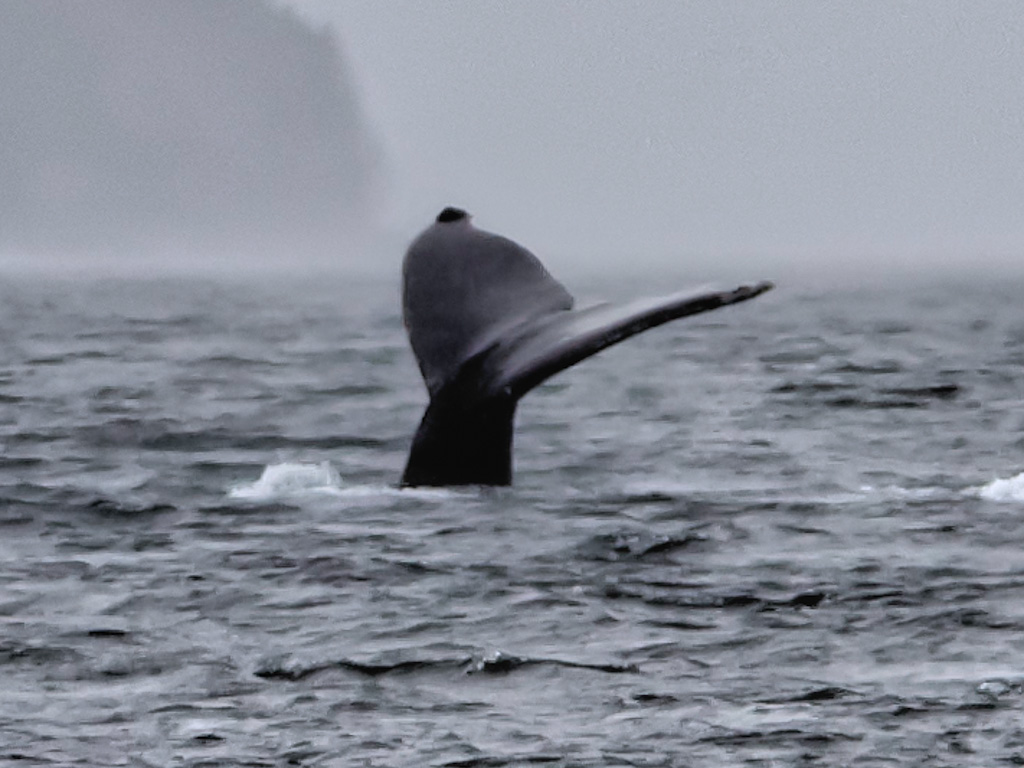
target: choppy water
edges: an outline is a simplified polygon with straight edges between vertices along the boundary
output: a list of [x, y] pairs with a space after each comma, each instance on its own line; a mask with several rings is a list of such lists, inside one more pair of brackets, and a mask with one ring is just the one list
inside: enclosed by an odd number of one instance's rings
[[507, 490], [399, 491], [395, 487], [425, 396], [402, 331], [394, 285], [174, 281], [73, 283], [20, 280], [0, 288], [0, 762], [34, 765], [460, 766], [989, 765], [1024, 763], [1024, 325], [1019, 284], [929, 285], [834, 291], [782, 287], [760, 300], [648, 333], [564, 373], [523, 401], [518, 421], [516, 486]]

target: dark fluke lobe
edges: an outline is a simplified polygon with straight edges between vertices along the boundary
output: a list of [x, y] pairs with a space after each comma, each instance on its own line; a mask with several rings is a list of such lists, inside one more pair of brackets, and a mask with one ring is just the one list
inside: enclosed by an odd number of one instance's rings
[[[522, 396], [556, 373], [624, 339], [671, 320], [751, 299], [773, 287], [767, 282], [723, 292], [696, 291], [614, 305], [604, 303], [577, 311], [567, 290], [551, 276], [534, 255], [509, 239], [474, 228], [465, 210], [449, 207], [409, 247], [403, 265], [403, 318], [431, 400], [415, 436], [403, 478], [403, 485], [506, 485], [511, 482], [513, 426], [516, 405]], [[466, 219], [465, 226], [451, 227], [449, 223]]]

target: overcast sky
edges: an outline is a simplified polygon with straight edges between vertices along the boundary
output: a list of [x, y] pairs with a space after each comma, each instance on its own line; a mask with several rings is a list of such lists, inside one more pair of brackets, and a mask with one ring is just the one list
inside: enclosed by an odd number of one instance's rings
[[514, 237], [554, 265], [627, 258], [646, 262], [736, 257], [749, 264], [907, 262], [921, 265], [968, 261], [981, 255], [1011, 262], [1024, 250], [1024, 4], [1017, 0], [785, 0], [515, 0], [281, 0], [337, 30], [387, 159], [389, 185], [381, 221], [397, 233], [412, 235], [448, 203], [468, 208], [479, 226]]

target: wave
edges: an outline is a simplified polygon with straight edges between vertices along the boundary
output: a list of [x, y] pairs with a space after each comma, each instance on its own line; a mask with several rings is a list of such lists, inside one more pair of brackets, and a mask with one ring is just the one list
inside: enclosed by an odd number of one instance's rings
[[460, 670], [468, 674], [479, 674], [504, 675], [522, 668], [541, 666], [551, 666], [616, 674], [640, 674], [637, 664], [590, 662], [542, 657], [520, 657], [498, 651], [481, 657], [414, 658], [390, 662], [365, 662], [345, 658], [319, 662], [304, 662], [296, 659], [289, 654], [270, 657], [261, 660], [254, 671], [255, 676], [265, 679], [275, 680], [298, 681], [329, 670], [342, 670], [368, 677], [378, 677], [391, 674], [401, 674], [427, 670]]
[[312, 494], [322, 494], [337, 495], [341, 490], [341, 479], [330, 463], [325, 461], [319, 464], [301, 463], [286, 463], [267, 465], [255, 482], [236, 486], [229, 491], [229, 498], [259, 501], [271, 500], [290, 496]]
[[836, 481], [809, 484], [802, 479], [794, 482], [783, 477], [767, 478], [723, 477], [719, 479], [712, 472], [693, 472], [691, 478], [683, 480], [671, 475], [631, 476], [621, 486], [608, 493], [607, 499], [625, 504], [639, 504], [676, 501], [740, 499], [753, 503], [804, 503], [811, 502], [832, 505], [866, 503], [943, 501], [962, 497], [965, 491], [952, 487], [940, 485], [906, 486], [891, 484], [877, 486], [869, 484], [851, 485]]
[[275, 501], [312, 496], [357, 497], [401, 496], [428, 499], [446, 499], [456, 495], [453, 491], [442, 489], [405, 489], [389, 486], [345, 485], [339, 474], [327, 460], [318, 464], [310, 463], [284, 462], [265, 466], [260, 476], [256, 481], [231, 487], [227, 496], [232, 499], [260, 502]]
[[1024, 502], [1024, 472], [1013, 477], [1005, 479], [996, 479], [976, 489], [979, 496], [983, 499], [996, 502]]

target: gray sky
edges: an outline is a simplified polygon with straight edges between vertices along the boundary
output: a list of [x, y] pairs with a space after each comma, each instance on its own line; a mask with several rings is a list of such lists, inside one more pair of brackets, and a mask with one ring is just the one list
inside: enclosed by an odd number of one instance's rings
[[410, 238], [445, 204], [458, 204], [473, 212], [477, 225], [512, 236], [554, 266], [627, 258], [629, 264], [740, 260], [760, 277], [760, 266], [879, 264], [964, 264], [984, 254], [987, 262], [1016, 263], [1024, 247], [1024, 5], [1018, 0], [731, 0], [442, 0], [281, 0], [337, 30], [387, 159], [389, 182], [381, 224]]

